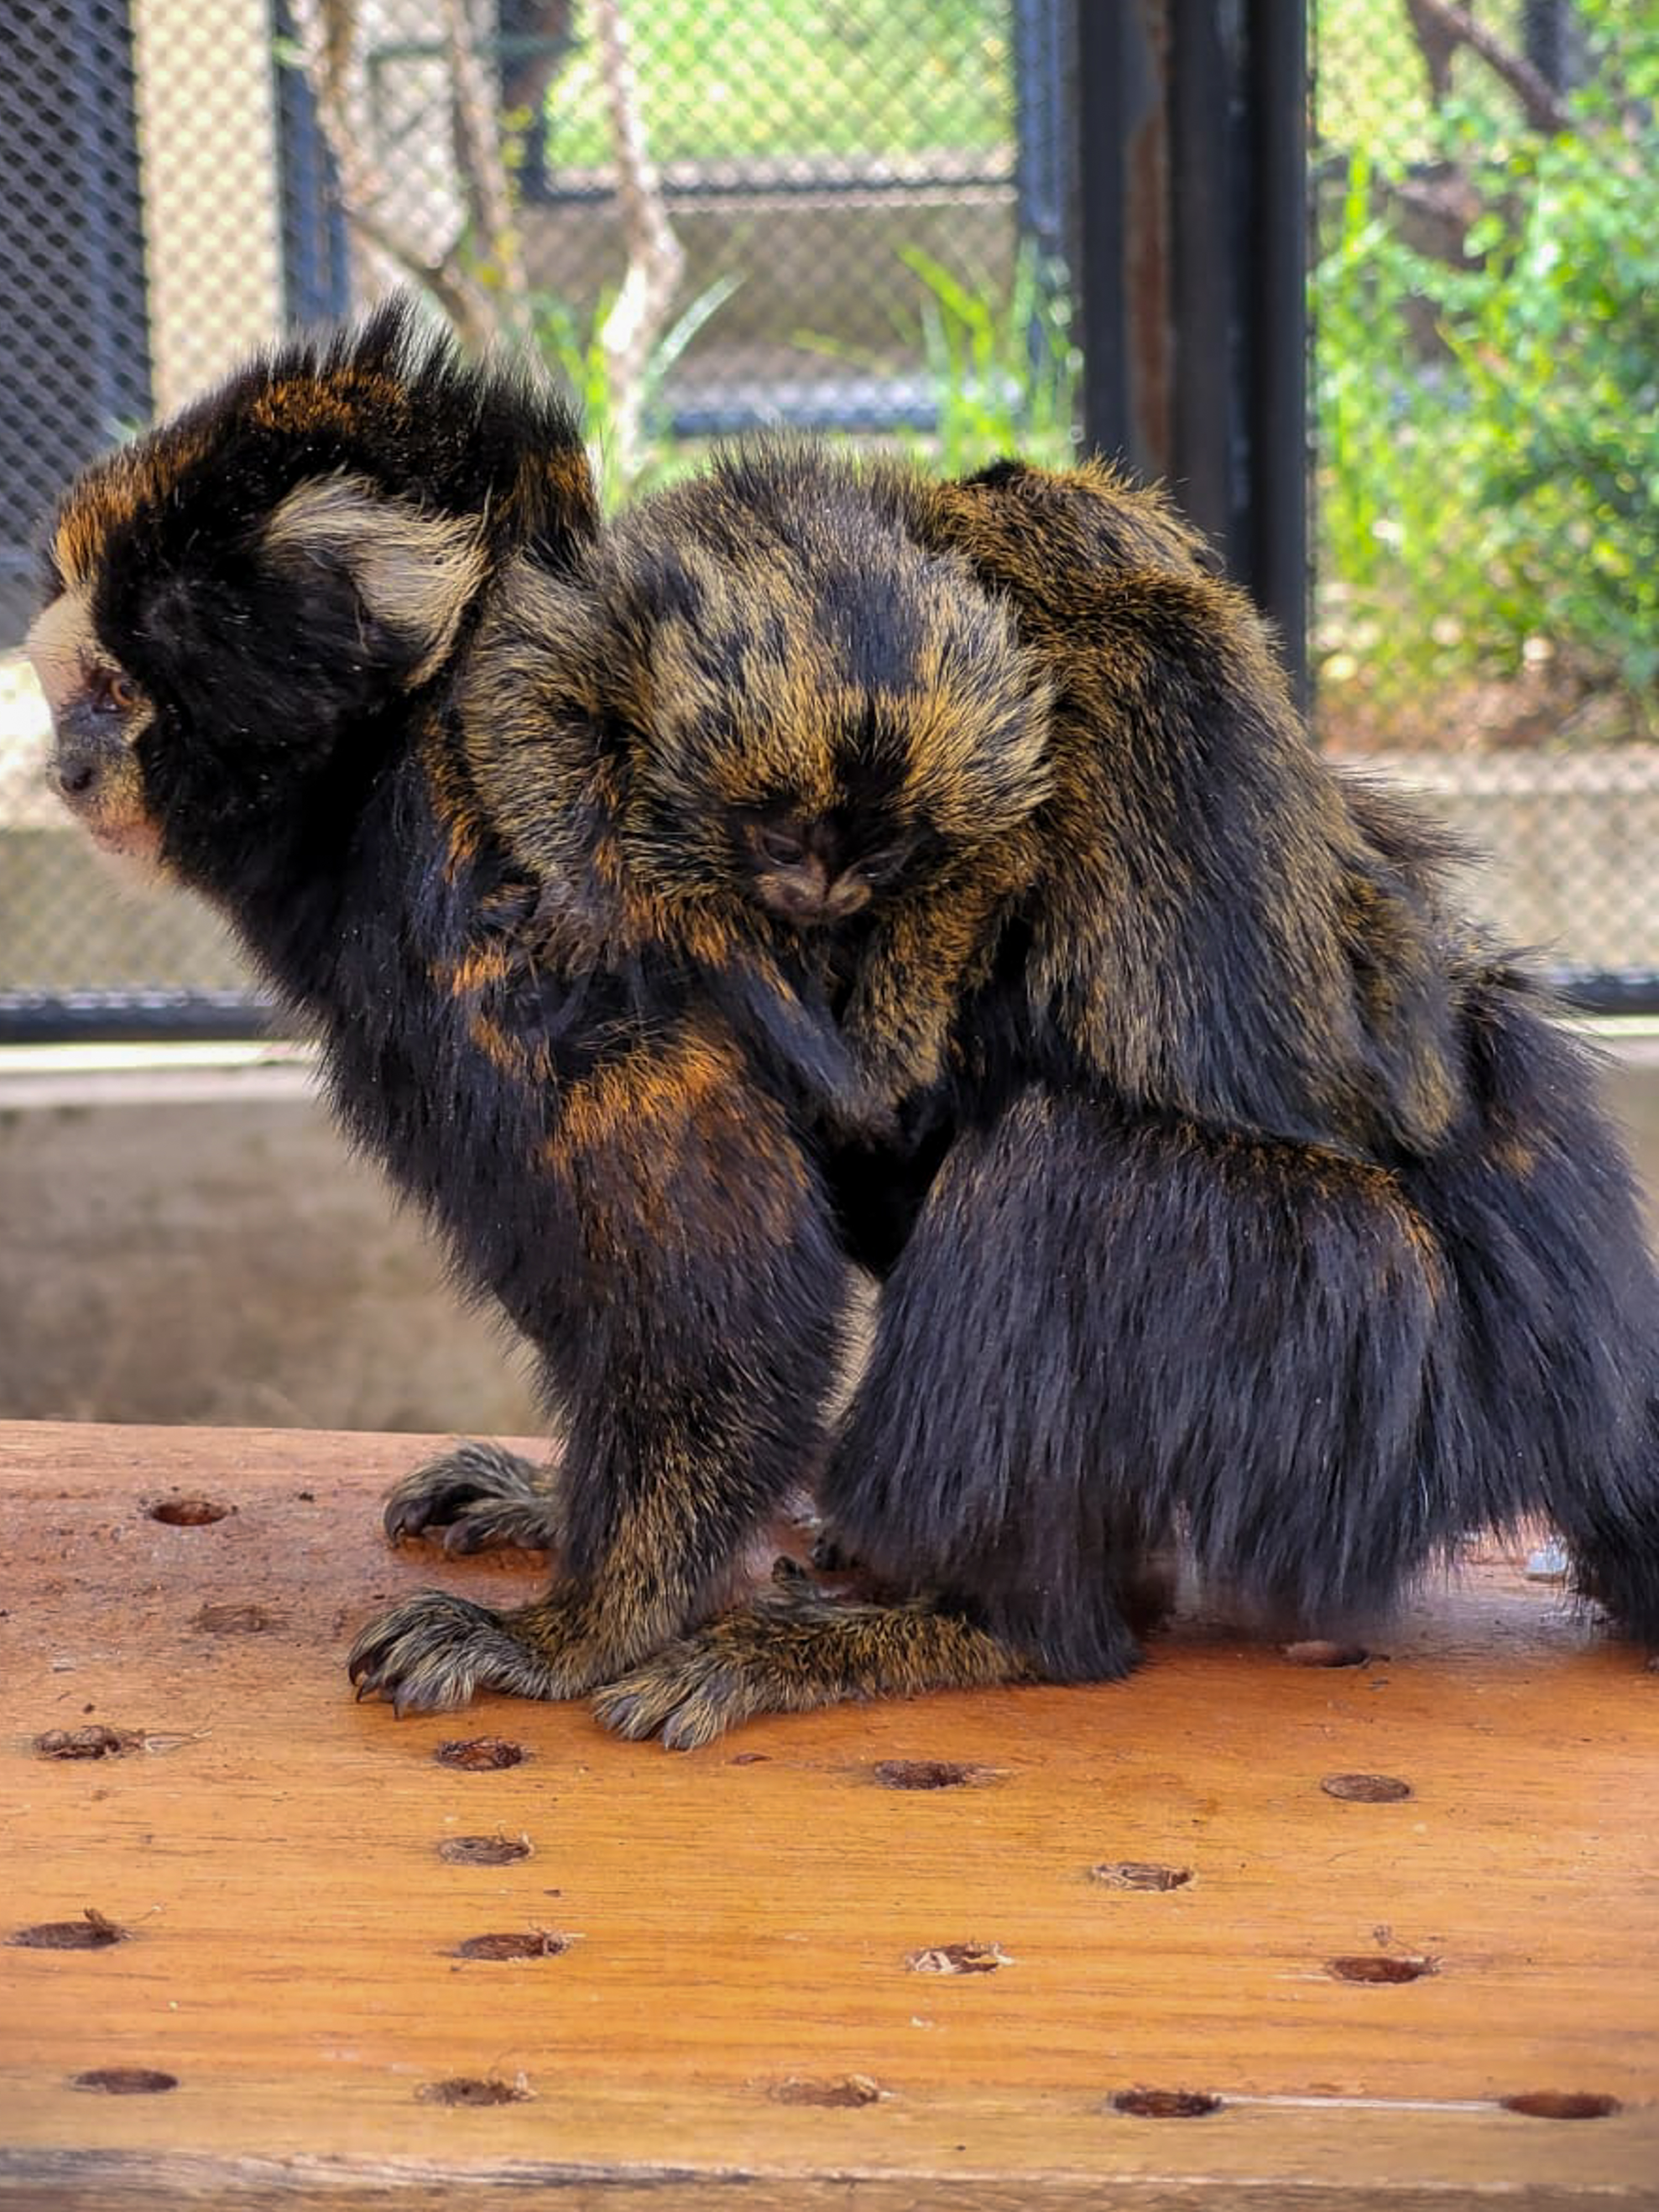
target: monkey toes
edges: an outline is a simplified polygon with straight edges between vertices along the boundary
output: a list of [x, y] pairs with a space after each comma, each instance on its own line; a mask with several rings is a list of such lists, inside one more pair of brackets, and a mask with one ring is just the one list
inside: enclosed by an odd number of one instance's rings
[[704, 1745], [743, 1719], [774, 1708], [764, 1683], [744, 1661], [736, 1660], [707, 1637], [669, 1646], [632, 1672], [595, 1694], [592, 1709], [602, 1725], [624, 1737], [638, 1741], [659, 1735], [666, 1748], [685, 1751]]
[[396, 1485], [386, 1502], [384, 1524], [388, 1539], [395, 1543], [406, 1537], [428, 1536], [440, 1542], [447, 1556], [459, 1556], [506, 1546], [544, 1551], [556, 1545], [557, 1533], [553, 1474], [497, 1444], [460, 1439], [453, 1449], [422, 1464]]
[[667, 1748], [683, 1750], [701, 1747], [742, 1721], [764, 1712], [806, 1710], [861, 1693], [836, 1660], [836, 1608], [818, 1598], [803, 1577], [799, 1589], [792, 1580], [750, 1606], [724, 1614], [698, 1633], [668, 1644], [595, 1693], [592, 1708], [601, 1723], [620, 1735], [638, 1740], [659, 1735]]
[[510, 1694], [544, 1698], [564, 1693], [548, 1660], [514, 1631], [513, 1619], [442, 1592], [424, 1592], [393, 1608], [367, 1626], [356, 1639], [348, 1659], [348, 1670], [360, 1699], [377, 1696], [391, 1702], [398, 1718], [410, 1712], [443, 1710], [465, 1705], [479, 1689], [496, 1689]]

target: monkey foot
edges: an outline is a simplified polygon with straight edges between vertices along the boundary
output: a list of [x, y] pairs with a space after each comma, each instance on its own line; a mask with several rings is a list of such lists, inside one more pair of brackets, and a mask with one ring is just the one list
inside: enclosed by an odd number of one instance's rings
[[495, 1443], [459, 1439], [453, 1449], [423, 1463], [394, 1486], [385, 1507], [384, 1524], [388, 1539], [395, 1543], [406, 1537], [428, 1535], [452, 1558], [507, 1546], [544, 1551], [556, 1546], [557, 1531], [553, 1480], [548, 1471]]
[[1030, 1665], [1021, 1656], [966, 1622], [918, 1601], [890, 1607], [827, 1603], [802, 1577], [799, 1589], [785, 1585], [659, 1650], [595, 1693], [592, 1708], [602, 1724], [627, 1738], [659, 1737], [670, 1749], [695, 1749], [743, 1720], [764, 1712], [803, 1711], [852, 1699], [1032, 1679]]
[[700, 1747], [741, 1721], [763, 1712], [791, 1709], [797, 1705], [835, 1702], [838, 1693], [831, 1690], [815, 1698], [790, 1698], [759, 1652], [745, 1651], [725, 1623], [698, 1636], [667, 1646], [626, 1675], [599, 1690], [592, 1708], [601, 1725], [626, 1738], [641, 1740], [658, 1735], [667, 1748], [683, 1750]]
[[382, 1615], [360, 1632], [349, 1655], [348, 1670], [360, 1699], [375, 1695], [392, 1703], [397, 1715], [464, 1706], [478, 1690], [491, 1689], [540, 1699], [568, 1694], [550, 1662], [514, 1630], [512, 1619], [444, 1592], [419, 1594]]

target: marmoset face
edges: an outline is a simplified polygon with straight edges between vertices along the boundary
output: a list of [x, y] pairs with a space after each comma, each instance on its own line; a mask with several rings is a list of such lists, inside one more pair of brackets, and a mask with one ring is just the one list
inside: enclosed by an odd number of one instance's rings
[[103, 851], [149, 866], [155, 863], [160, 835], [149, 817], [135, 748], [154, 718], [154, 707], [143, 690], [102, 643], [94, 629], [87, 586], [67, 588], [53, 599], [31, 629], [27, 647], [52, 714], [54, 739], [49, 772], [58, 794]]
[[734, 824], [739, 866], [747, 867], [749, 890], [757, 903], [777, 919], [805, 931], [832, 929], [852, 921], [885, 892], [901, 884], [927, 848], [926, 833], [884, 821], [864, 821], [854, 809], [843, 807], [822, 814], [786, 802], [756, 812], [739, 812]]
[[1046, 695], [1004, 608], [950, 562], [927, 556], [881, 521], [855, 477], [825, 463], [784, 524], [766, 503], [775, 489], [765, 474], [714, 476], [647, 504], [617, 533], [622, 577], [611, 629], [638, 648], [610, 671], [612, 713], [633, 735], [629, 840], [647, 879], [684, 896], [730, 900], [803, 934], [858, 931], [882, 907], [927, 898], [943, 871], [962, 873], [975, 852], [1019, 827], [1047, 793]]

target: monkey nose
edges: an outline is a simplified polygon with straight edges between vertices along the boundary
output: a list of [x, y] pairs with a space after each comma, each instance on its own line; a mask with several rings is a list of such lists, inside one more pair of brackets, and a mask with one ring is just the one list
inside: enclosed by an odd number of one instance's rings
[[784, 910], [793, 921], [806, 927], [816, 925], [825, 918], [827, 901], [820, 890], [791, 886], [783, 895], [781, 902]]
[[98, 770], [94, 761], [86, 755], [74, 755], [59, 761], [56, 772], [56, 780], [60, 792], [67, 798], [81, 797], [89, 791], [97, 779]]

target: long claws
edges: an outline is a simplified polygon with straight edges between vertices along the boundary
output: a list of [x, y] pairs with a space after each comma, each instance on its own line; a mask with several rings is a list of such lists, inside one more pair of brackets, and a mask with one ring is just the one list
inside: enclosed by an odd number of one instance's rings
[[[457, 1507], [441, 1534], [442, 1549], [447, 1557], [467, 1557], [486, 1550], [509, 1547], [543, 1551], [551, 1548], [550, 1510], [546, 1498], [481, 1498]], [[436, 1536], [440, 1532], [434, 1524], [428, 1532]]]
[[479, 1690], [490, 1689], [535, 1698], [560, 1698], [587, 1686], [598, 1672], [575, 1639], [561, 1645], [549, 1632], [553, 1620], [544, 1607], [507, 1617], [442, 1591], [427, 1591], [416, 1595], [365, 1626], [348, 1654], [347, 1670], [360, 1698], [379, 1696], [392, 1704], [396, 1715], [462, 1706]]
[[383, 1525], [390, 1542], [424, 1536], [438, 1537], [453, 1557], [507, 1544], [534, 1549], [548, 1549], [554, 1537], [554, 1509], [546, 1475], [528, 1461], [495, 1444], [462, 1439], [450, 1450], [419, 1466], [394, 1486], [384, 1507]]
[[357, 1638], [348, 1657], [348, 1676], [356, 1686], [357, 1698], [386, 1698], [398, 1717], [412, 1711], [441, 1710], [465, 1704], [480, 1684], [491, 1681], [526, 1656], [501, 1627], [498, 1616], [465, 1601], [434, 1591], [413, 1598], [368, 1626]]

